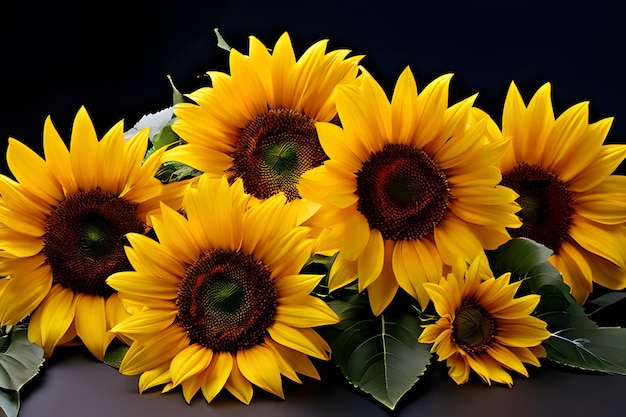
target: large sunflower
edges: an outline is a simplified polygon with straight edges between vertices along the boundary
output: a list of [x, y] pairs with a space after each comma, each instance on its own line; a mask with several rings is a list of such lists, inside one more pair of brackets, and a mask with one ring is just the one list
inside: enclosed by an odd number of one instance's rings
[[315, 208], [302, 201], [298, 189], [298, 181], [301, 174], [309, 169], [320, 165], [327, 157], [319, 143], [315, 127], [318, 121], [328, 122], [336, 118], [335, 89], [337, 85], [356, 82], [361, 56], [346, 57], [351, 51], [343, 49], [326, 52], [327, 40], [316, 42], [297, 60], [289, 37], [287, 32], [280, 37], [271, 53], [256, 37], [249, 37], [249, 55], [244, 55], [235, 49], [230, 50], [230, 75], [222, 72], [208, 72], [213, 86], [201, 88], [187, 96], [195, 103], [182, 103], [175, 106], [176, 121], [171, 128], [188, 144], [174, 148], [166, 154], [166, 159], [182, 162], [214, 177], [226, 174], [231, 183], [238, 178], [242, 178], [246, 192], [261, 200], [283, 191], [289, 201], [299, 206], [304, 217]]
[[317, 129], [323, 148], [331, 159], [302, 175], [300, 187], [303, 197], [323, 204], [309, 224], [330, 227], [325, 244], [340, 250], [330, 272], [329, 289], [334, 290], [358, 279], [359, 291], [367, 289], [373, 313], [379, 314], [390, 302], [400, 287], [417, 299], [424, 307], [430, 298], [422, 286], [426, 282], [438, 282], [444, 271], [444, 265], [450, 265], [459, 257], [472, 259], [482, 253], [484, 248], [493, 249], [511, 238], [505, 228], [520, 226], [515, 213], [520, 208], [513, 202], [517, 196], [511, 189], [498, 185], [502, 177], [496, 166], [508, 142], [500, 137], [492, 137], [494, 122], [484, 113], [473, 108], [473, 96], [448, 108], [449, 74], [436, 79], [419, 94], [411, 71], [407, 68], [399, 77], [391, 102], [376, 81], [365, 72], [361, 87], [339, 86], [336, 102], [342, 127], [329, 123], [317, 123]]
[[419, 338], [419, 342], [433, 344], [431, 351], [437, 353], [439, 362], [446, 360], [450, 375], [457, 384], [468, 382], [471, 368], [487, 383], [496, 382], [511, 386], [513, 382], [507, 370], [513, 370], [528, 377], [524, 363], [540, 366], [538, 358], [545, 356], [545, 350], [540, 344], [551, 335], [545, 322], [531, 315], [540, 300], [540, 295], [532, 294], [515, 298], [515, 294], [521, 282], [510, 283], [510, 272], [495, 279], [486, 265], [478, 258], [469, 265], [462, 259], [454, 265], [451, 272], [437, 284], [429, 283], [423, 284], [430, 295], [439, 318], [434, 324], [426, 325]]
[[2, 175], [0, 181], [0, 275], [5, 276], [0, 282], [0, 321], [2, 325], [16, 324], [30, 314], [28, 333], [30, 340], [42, 346], [48, 358], [56, 346], [78, 337], [95, 356], [101, 360], [113, 336], [108, 329], [126, 314], [117, 293], [104, 282], [111, 273], [132, 268], [124, 253], [124, 235], [129, 232], [144, 233], [150, 228], [148, 213], [159, 208], [161, 200], [176, 206], [181, 205], [184, 183], [164, 186], [154, 175], [159, 165], [159, 151], [143, 161], [148, 143], [147, 130], [141, 131], [128, 141], [124, 140], [123, 123], [119, 122], [99, 140], [86, 109], [80, 108], [74, 121], [69, 151], [48, 116], [45, 122], [43, 136], [44, 159], [16, 139], [9, 139], [7, 162], [15, 180]]
[[308, 355], [328, 361], [330, 350], [328, 344], [310, 327], [336, 323], [339, 317], [320, 299], [310, 294], [322, 277], [317, 274], [300, 275], [299, 271], [310, 256], [314, 243], [310, 228], [298, 225], [296, 207], [285, 204], [285, 195], [277, 194], [250, 208], [239, 179], [230, 188], [226, 178], [217, 179], [201, 175], [196, 187], [190, 187], [183, 202], [185, 216], [167, 207], [153, 221], [158, 243], [148, 237], [131, 233], [128, 238], [132, 246], [127, 252], [135, 271], [115, 273], [107, 281], [119, 294], [133, 315], [112, 329], [134, 340], [121, 365], [120, 372], [127, 375], [140, 374], [139, 391], [165, 383], [164, 392], [180, 385], [187, 403], [200, 389], [208, 403], [224, 388], [247, 405], [253, 396], [253, 384], [284, 399], [281, 375], [300, 383], [299, 374], [320, 379]]
[[603, 145], [613, 119], [608, 117], [593, 124], [588, 123], [589, 113], [587, 101], [569, 108], [555, 119], [550, 96], [550, 84], [543, 84], [526, 107], [514, 82], [508, 92], [503, 111], [502, 132], [512, 140], [499, 165], [503, 174], [503, 184], [514, 189], [519, 194], [520, 214], [523, 224], [521, 228], [510, 231], [512, 236], [524, 236], [543, 244], [555, 252], [549, 261], [562, 273], [565, 282], [571, 287], [572, 296], [582, 304], [593, 289], [593, 282], [614, 290], [623, 289], [626, 285], [626, 177], [613, 174], [626, 155], [626, 145]]

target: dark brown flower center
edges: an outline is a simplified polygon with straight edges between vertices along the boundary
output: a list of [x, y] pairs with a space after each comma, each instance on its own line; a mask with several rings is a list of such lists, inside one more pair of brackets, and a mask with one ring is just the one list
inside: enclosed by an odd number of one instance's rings
[[264, 199], [283, 191], [289, 201], [299, 198], [298, 185], [300, 176], [310, 169], [322, 164], [327, 158], [319, 142], [314, 122], [310, 117], [290, 109], [272, 109], [258, 117], [241, 130], [240, 139], [235, 150], [232, 154], [233, 160], [233, 165], [229, 170], [231, 183], [238, 178], [242, 178], [244, 186], [246, 192], [260, 199]]
[[502, 175], [502, 184], [516, 191], [519, 195], [517, 201], [521, 207], [518, 214], [522, 221], [522, 227], [509, 230], [511, 236], [529, 238], [543, 244], [557, 253], [563, 241], [567, 239], [573, 211], [573, 198], [564, 181], [554, 174], [536, 165], [532, 165], [522, 162]]
[[387, 144], [381, 150], [371, 155], [356, 174], [357, 180], [358, 210], [367, 218], [370, 228], [379, 230], [385, 239], [397, 241], [419, 239], [432, 233], [434, 229], [442, 220], [452, 198], [445, 175], [434, 160], [425, 151], [407, 145]]
[[188, 268], [180, 286], [177, 299], [178, 312], [177, 319], [181, 326], [186, 329], [192, 343], [197, 343], [216, 352], [236, 352], [263, 343], [268, 327], [272, 324], [277, 304], [276, 290], [270, 278], [271, 272], [268, 267], [251, 256], [229, 250], [213, 249], [203, 254]]
[[106, 284], [105, 280], [113, 273], [133, 269], [124, 252], [125, 236], [128, 232], [145, 233], [147, 228], [144, 222], [137, 218], [137, 209], [136, 205], [114, 195], [98, 189], [71, 195], [61, 202], [48, 218], [43, 239], [43, 253], [51, 269], [54, 282], [77, 293], [84, 293], [107, 297], [114, 293], [113, 289]]
[[496, 326], [495, 320], [481, 305], [476, 303], [471, 300], [465, 300], [460, 309], [455, 312], [455, 317], [452, 324], [452, 328], [453, 338], [460, 348], [469, 353], [476, 353], [484, 350], [489, 347], [495, 336]]

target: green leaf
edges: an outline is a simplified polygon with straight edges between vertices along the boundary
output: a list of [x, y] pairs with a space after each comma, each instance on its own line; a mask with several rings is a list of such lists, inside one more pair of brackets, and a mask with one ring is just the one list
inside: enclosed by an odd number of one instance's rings
[[180, 137], [172, 130], [171, 125], [174, 119], [172, 119], [156, 134], [152, 137], [151, 141], [153, 146], [153, 150], [157, 150], [163, 147], [171, 145], [181, 141]]
[[[626, 374], [626, 328], [599, 327], [571, 295], [568, 286], [563, 282], [561, 274], [549, 263], [548, 258], [552, 255], [552, 251], [540, 244], [529, 239], [512, 239], [490, 254], [493, 273], [511, 272], [514, 279], [523, 279], [517, 296], [533, 293], [542, 296], [533, 315], [545, 321], [552, 335], [542, 343], [546, 350], [548, 359], [565, 366], [583, 370], [610, 373]], [[604, 300], [599, 300], [598, 305], [608, 304], [620, 298], [611, 296]]]
[[626, 375], [626, 329], [615, 327], [598, 327], [594, 328], [572, 328], [556, 332], [542, 344], [546, 349], [549, 359], [566, 366], [589, 371]]
[[119, 369], [122, 361], [128, 350], [129, 346], [116, 339], [115, 338], [109, 346], [105, 354], [103, 362], [108, 365], [117, 369]]
[[167, 76], [168, 80], [169, 81], [172, 88], [172, 90], [173, 98], [172, 96], [174, 106], [176, 104], [185, 102], [185, 99], [182, 93], [178, 90], [173, 81], [172, 77], [168, 74]]
[[161, 165], [154, 176], [165, 183], [169, 183], [183, 180], [195, 177], [203, 173], [202, 172], [194, 168], [182, 163], [173, 161], [171, 162], [166, 162]]
[[0, 389], [0, 417], [17, 417], [20, 406], [20, 401], [19, 392], [14, 390], [8, 390]]
[[217, 40], [217, 46], [222, 49], [229, 51], [233, 48], [227, 43], [219, 32], [218, 28], [214, 28], [214, 32], [216, 36]]
[[369, 394], [376, 400], [391, 410], [395, 408], [400, 400], [415, 384], [423, 374], [432, 358], [429, 345], [418, 343], [418, 338], [421, 333], [420, 320], [414, 312], [392, 310], [377, 317], [372, 314], [366, 296], [358, 295], [347, 303], [343, 302], [330, 303], [342, 320], [338, 324], [326, 329], [325, 337], [333, 350], [333, 359], [348, 381], [356, 387]]
[[10, 344], [6, 352], [0, 354], [0, 388], [18, 391], [22, 388], [22, 386], [38, 374], [40, 368], [44, 361], [43, 354], [43, 349], [39, 346], [29, 341], [27, 337], [27, 331], [24, 329], [17, 329], [12, 331]]
[[611, 306], [625, 299], [626, 297], [626, 292], [616, 291], [611, 291], [591, 299], [587, 300], [586, 305], [597, 308], [591, 314], [598, 312], [603, 309]]
[[511, 281], [523, 280], [516, 296], [522, 296], [528, 294], [539, 294], [541, 299], [533, 314], [547, 322], [548, 328], [551, 332], [572, 328], [596, 328], [595, 324], [571, 295], [569, 286], [564, 283], [561, 273], [548, 261], [553, 252], [544, 246], [532, 240], [524, 238], [517, 238], [509, 241], [496, 250], [488, 253], [493, 273], [497, 276], [507, 272], [511, 272]]
[[553, 253], [553, 251], [545, 246], [530, 239], [524, 238], [516, 238], [507, 242], [494, 251], [488, 251], [492, 271], [497, 276], [510, 271], [512, 282], [532, 277], [534, 280], [522, 284], [524, 293], [534, 292], [535, 288], [530, 284], [537, 284], [540, 286], [544, 283], [549, 283], [566, 293], [569, 293], [569, 287], [563, 281], [560, 273], [548, 260]]

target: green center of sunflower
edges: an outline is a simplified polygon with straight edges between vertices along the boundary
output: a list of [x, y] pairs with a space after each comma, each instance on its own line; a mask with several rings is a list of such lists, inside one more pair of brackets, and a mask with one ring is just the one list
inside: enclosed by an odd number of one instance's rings
[[279, 142], [269, 147], [269, 148], [264, 156], [264, 164], [271, 168], [273, 172], [280, 176], [292, 176], [296, 170], [298, 165], [297, 152], [291, 147], [289, 143]]
[[107, 234], [107, 226], [96, 221], [92, 222], [88, 222], [83, 225], [83, 229], [79, 233], [79, 250], [83, 252], [86, 256], [93, 258], [98, 258], [104, 255], [109, 245], [109, 240]]
[[438, 165], [425, 151], [407, 145], [387, 144], [381, 150], [371, 154], [369, 159], [363, 162], [361, 169], [356, 173], [358, 202], [358, 209], [368, 221], [370, 228], [379, 230], [384, 239], [397, 241], [419, 239], [432, 233], [435, 227], [442, 221], [452, 196], [449, 190], [446, 176]]
[[97, 189], [68, 196], [49, 216], [45, 228], [42, 251], [52, 272], [53, 281], [76, 293], [83, 293], [107, 297], [114, 293], [113, 289], [106, 284], [105, 280], [113, 273], [133, 269], [124, 252], [125, 236], [128, 232], [145, 233], [147, 225], [138, 218], [136, 205], [114, 195]]
[[536, 165], [532, 165], [522, 162], [502, 175], [502, 184], [516, 191], [519, 195], [517, 201], [522, 209], [517, 213], [522, 221], [522, 227], [508, 230], [512, 237], [526, 237], [543, 244], [557, 253], [563, 241], [567, 239], [573, 211], [573, 199], [571, 193], [567, 188], [567, 184], [554, 174]]
[[495, 336], [495, 320], [481, 305], [470, 303], [464, 303], [460, 309], [455, 314], [455, 318], [452, 324], [452, 329], [454, 340], [466, 352], [473, 353], [481, 351], [487, 348]]
[[216, 281], [206, 288], [210, 292], [205, 295], [204, 302], [205, 300], [204, 311], [207, 312], [214, 310], [227, 315], [231, 315], [237, 311], [243, 304], [245, 295], [243, 286], [239, 282], [229, 281]]
[[297, 186], [301, 175], [310, 169], [322, 164], [327, 158], [320, 144], [313, 119], [299, 112], [289, 109], [271, 109], [259, 116], [242, 129], [237, 146], [232, 154], [233, 165], [229, 170], [231, 183], [241, 177], [246, 192], [260, 199], [264, 199], [283, 191], [289, 201], [300, 198]]
[[201, 255], [188, 267], [179, 289], [177, 300], [177, 320], [187, 332], [192, 343], [197, 343], [216, 352], [236, 352], [263, 343], [268, 327], [272, 324], [277, 304], [276, 290], [270, 278], [271, 272], [267, 266], [249, 255], [245, 255], [240, 252], [220, 249], [213, 249]]

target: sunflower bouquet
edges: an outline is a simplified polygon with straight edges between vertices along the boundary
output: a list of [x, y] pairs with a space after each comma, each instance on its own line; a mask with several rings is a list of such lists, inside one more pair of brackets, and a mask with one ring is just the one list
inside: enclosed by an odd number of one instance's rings
[[[429, 369], [441, 362], [458, 385], [476, 375], [489, 384], [513, 385], [513, 374], [530, 375], [527, 366], [539, 367], [545, 360], [585, 371], [626, 375], [626, 329], [597, 325], [594, 312], [625, 297], [626, 276], [626, 177], [614, 173], [626, 157], [626, 145], [604, 145], [612, 119], [589, 124], [588, 102], [577, 104], [555, 117], [547, 83], [526, 103], [513, 82], [505, 98], [501, 126], [475, 104], [476, 95], [449, 105], [450, 74], [444, 74], [419, 90], [411, 69], [402, 71], [390, 96], [349, 49], [327, 50], [327, 40], [317, 42], [297, 58], [287, 32], [270, 48], [251, 35], [247, 54], [232, 48], [217, 33], [219, 46], [228, 51], [230, 73], [209, 70], [210, 85], [182, 95], [173, 84], [173, 107], [146, 116], [128, 131], [121, 121], [99, 138], [85, 107], [77, 111], [68, 146], [48, 117], [43, 127], [43, 158], [16, 139], [10, 139], [6, 159], [13, 178], [0, 175], [0, 404], [7, 415], [17, 416], [20, 390], [61, 345], [81, 344], [97, 359], [138, 380], [138, 390], [180, 391], [187, 403], [200, 393], [208, 403], [226, 392], [247, 405], [258, 388], [284, 399], [283, 378], [302, 384], [302, 377], [320, 379], [316, 364], [331, 360], [348, 383], [392, 411]], [[606, 290], [599, 297], [592, 297], [595, 288]]]

